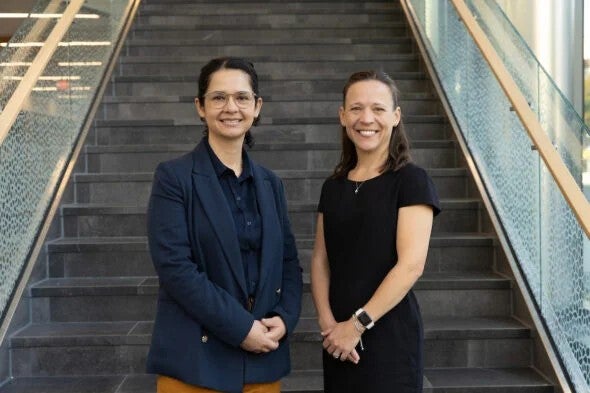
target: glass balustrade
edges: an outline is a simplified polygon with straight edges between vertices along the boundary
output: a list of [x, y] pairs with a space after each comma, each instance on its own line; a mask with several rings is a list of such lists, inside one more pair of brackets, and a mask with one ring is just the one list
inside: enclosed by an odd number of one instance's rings
[[[584, 277], [584, 244], [588, 239], [537, 151], [532, 148], [531, 140], [492, 71], [450, 2], [446, 0], [408, 0], [409, 5], [443, 89], [517, 261], [574, 387], [579, 392], [590, 392], [590, 313], [588, 309], [588, 285]], [[589, 136], [587, 127], [538, 62], [523, 40], [493, 0], [467, 0], [466, 3], [498, 53], [566, 165], [581, 189], [583, 172], [582, 157], [583, 140]]]
[[[87, 0], [83, 5], [30, 94], [0, 147], [0, 315], [4, 315], [8, 302], [27, 259], [74, 148], [125, 21], [130, 6], [135, 0]], [[4, 109], [42, 46], [56, 24], [68, 3], [60, 0], [40, 0], [8, 43], [0, 47], [0, 112]]]

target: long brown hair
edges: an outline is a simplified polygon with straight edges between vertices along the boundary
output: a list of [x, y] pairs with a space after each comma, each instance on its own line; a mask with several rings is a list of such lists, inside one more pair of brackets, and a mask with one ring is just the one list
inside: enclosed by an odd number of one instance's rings
[[[411, 161], [409, 149], [409, 141], [406, 134], [402, 118], [401, 117], [397, 125], [393, 127], [389, 145], [388, 158], [380, 170], [382, 172], [390, 170], [395, 171], [399, 169]], [[394, 109], [399, 106], [399, 90], [393, 80], [385, 73], [381, 71], [361, 71], [351, 75], [348, 80], [343, 89], [343, 105], [345, 104], [347, 92], [352, 85], [358, 82], [370, 80], [376, 80], [388, 86], [392, 95]], [[348, 172], [356, 166], [358, 159], [356, 150], [354, 145], [348, 136], [346, 131], [346, 127], [343, 126], [341, 135], [342, 145], [342, 151], [340, 161], [337, 165], [331, 177], [336, 178], [347, 176]]]

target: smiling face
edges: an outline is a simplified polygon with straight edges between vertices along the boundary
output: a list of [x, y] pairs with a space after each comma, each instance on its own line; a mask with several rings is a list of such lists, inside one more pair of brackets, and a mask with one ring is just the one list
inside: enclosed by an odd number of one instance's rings
[[[221, 69], [211, 74], [208, 86], [202, 101], [197, 98], [195, 101], [196, 107], [200, 117], [207, 123], [209, 139], [232, 141], [238, 140], [242, 142], [247, 131], [251, 128], [255, 118], [259, 115], [262, 104], [262, 98], [257, 98], [246, 107], [238, 106], [235, 100], [238, 95], [234, 94], [240, 92], [253, 93], [250, 78], [246, 72], [236, 69]], [[233, 97], [228, 97], [226, 104], [219, 108], [211, 101], [220, 95], [212, 94], [217, 92], [229, 95], [233, 95]]]
[[346, 129], [347, 136], [354, 144], [358, 154], [374, 154], [387, 156], [393, 128], [399, 123], [401, 116], [401, 111], [398, 106], [394, 106], [393, 95], [388, 85], [376, 80], [362, 80], [349, 86], [344, 103], [339, 112], [341, 125]]

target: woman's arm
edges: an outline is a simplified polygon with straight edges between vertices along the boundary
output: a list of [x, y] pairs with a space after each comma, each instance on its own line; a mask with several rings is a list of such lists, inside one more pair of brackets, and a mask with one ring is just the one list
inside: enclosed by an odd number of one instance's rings
[[427, 255], [433, 220], [433, 210], [429, 205], [414, 205], [405, 207], [399, 209], [396, 239], [398, 259], [397, 264], [392, 268], [371, 298], [363, 308], [375, 322], [399, 303], [423, 273]]
[[311, 287], [313, 299], [318, 315], [318, 321], [322, 332], [326, 331], [331, 328], [337, 323], [334, 317], [329, 304], [330, 271], [324, 237], [323, 220], [323, 214], [319, 212], [317, 220], [315, 239], [311, 262]]

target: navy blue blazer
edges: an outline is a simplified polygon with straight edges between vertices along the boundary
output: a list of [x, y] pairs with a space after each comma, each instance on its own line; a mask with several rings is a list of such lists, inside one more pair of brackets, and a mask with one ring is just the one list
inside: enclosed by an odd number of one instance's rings
[[288, 333], [293, 331], [300, 315], [302, 283], [301, 272], [294, 238], [290, 228], [283, 185], [278, 177], [270, 171], [252, 162], [252, 167], [258, 204], [262, 220], [262, 243], [259, 280], [253, 309], [248, 312], [248, 293], [238, 240], [231, 212], [205, 146], [202, 141], [192, 152], [173, 160], [162, 163], [156, 168], [148, 210], [148, 238], [150, 251], [160, 282], [157, 311], [147, 365], [148, 372], [172, 377], [194, 385], [229, 392], [241, 392], [244, 383], [256, 383], [277, 381], [291, 371], [288, 340], [282, 339], [277, 350], [264, 354], [254, 354], [239, 348], [255, 321], [266, 316], [279, 315], [286, 325]]

